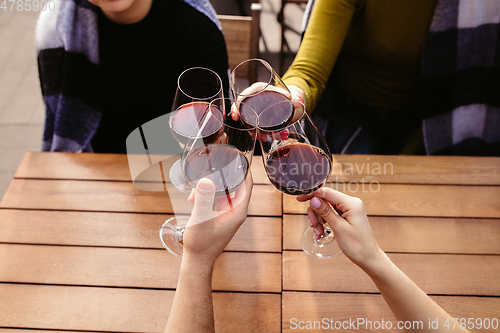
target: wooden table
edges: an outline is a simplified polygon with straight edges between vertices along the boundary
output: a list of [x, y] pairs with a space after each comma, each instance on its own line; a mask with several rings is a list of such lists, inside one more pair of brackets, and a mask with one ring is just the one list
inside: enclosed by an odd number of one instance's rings
[[[177, 281], [180, 261], [162, 248], [158, 235], [158, 228], [173, 210], [165, 192], [148, 192], [137, 190], [131, 182], [126, 155], [49, 153], [27, 153], [0, 204], [0, 331], [15, 333], [28, 328], [37, 330], [135, 332], [162, 332], [166, 324]], [[500, 318], [500, 158], [400, 156], [343, 156], [335, 156], [335, 166], [328, 185], [363, 199], [375, 235], [380, 245], [397, 265], [452, 315], [461, 318]], [[259, 157], [255, 157], [252, 168], [255, 185], [247, 220], [216, 263], [213, 281], [216, 327], [219, 332], [274, 332], [305, 331], [292, 328], [325, 319], [341, 322], [362, 318], [373, 322], [396, 321], [369, 278], [343, 255], [327, 260], [313, 259], [300, 250], [299, 236], [307, 225], [304, 204], [297, 203], [292, 196], [282, 195], [269, 184]], [[381, 331], [362, 327], [354, 331]], [[492, 332], [499, 330], [477, 329]]]

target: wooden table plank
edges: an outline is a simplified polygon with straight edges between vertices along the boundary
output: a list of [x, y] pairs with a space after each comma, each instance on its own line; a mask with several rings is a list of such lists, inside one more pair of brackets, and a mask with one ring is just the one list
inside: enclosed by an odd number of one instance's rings
[[[500, 256], [494, 255], [450, 255], [428, 254], [398, 254], [394, 253], [387, 256], [420, 287], [428, 294], [443, 295], [471, 295], [500, 296]], [[320, 260], [310, 257], [302, 251], [283, 251], [283, 290], [300, 291], [318, 291], [370, 293], [378, 291], [371, 279], [344, 255], [340, 255], [330, 259]]]
[[[299, 331], [298, 327], [299, 321], [303, 321], [303, 326], [307, 325], [307, 321], [322, 321], [324, 317], [329, 325], [341, 325], [344, 321], [357, 323], [358, 319], [360, 324], [346, 329], [311, 329], [306, 332], [327, 332], [338, 331], [369, 332], [403, 332], [397, 329], [397, 320], [386, 304], [381, 295], [357, 294], [320, 293], [298, 292], [283, 292], [283, 332], [290, 332]], [[453, 297], [433, 296], [432, 299], [450, 313], [454, 318], [500, 318], [500, 298], [490, 297]], [[423, 328], [418, 330], [425, 332], [429, 331], [429, 322], [422, 322]], [[488, 329], [471, 330], [477, 332], [497, 332], [497, 330]], [[382, 324], [383, 319], [385, 323], [385, 329], [375, 327]], [[387, 321], [391, 322], [393, 329], [389, 331]], [[372, 322], [371, 330], [368, 321]], [[336, 320], [342, 322], [335, 324]], [[437, 319], [431, 318], [431, 322]]]
[[[165, 327], [175, 291], [138, 289], [81, 287], [34, 285], [0, 284], [0, 327], [68, 330], [130, 332], [163, 332]], [[237, 293], [214, 292], [215, 327], [218, 332], [235, 332], [234, 327], [238, 327], [238, 332], [276, 332], [280, 330], [281, 296], [277, 294]]]
[[[376, 187], [372, 187], [373, 191], [368, 187], [362, 188], [361, 184], [353, 185], [350, 190], [348, 185], [341, 185], [332, 187], [351, 196], [358, 197], [363, 200], [367, 214], [371, 215], [388, 216], [444, 217], [467, 217], [500, 218], [500, 186], [463, 186], [441, 185], [415, 185], [381, 184]], [[295, 196], [283, 195], [284, 214], [305, 214], [308, 204], [296, 202]]]
[[[0, 208], [39, 209], [60, 210], [150, 213], [178, 213], [187, 214], [191, 212], [193, 205], [186, 201], [187, 195], [171, 188], [172, 193], [160, 192], [150, 192], [138, 190], [129, 182], [74, 181], [70, 180], [39, 180], [13, 179], [5, 195], [0, 203]], [[282, 210], [280, 198], [282, 194], [270, 185], [255, 185], [253, 188], [252, 197], [249, 207], [249, 215], [262, 216], [281, 216]]]
[[430, 156], [422, 156], [400, 155], [396, 156], [368, 155], [334, 155], [332, 172], [330, 178], [332, 182], [339, 181], [348, 182], [353, 181], [360, 182], [364, 181], [368, 183], [374, 181], [382, 183], [418, 184], [445, 184], [468, 185], [500, 185], [500, 157]]
[[[50, 330], [43, 330], [23, 329], [12, 329], [0, 328], [0, 333], [54, 333], [54, 331]], [[74, 333], [74, 331], [70, 331], [58, 330], [57, 333]], [[92, 333], [94, 332], [83, 331], [79, 331], [79, 333]]]
[[[21, 163], [16, 172], [15, 178], [44, 179], [62, 179], [85, 180], [132, 181], [127, 155], [123, 154], [88, 154], [66, 153], [28, 152]], [[254, 156], [251, 168], [254, 184], [270, 184], [264, 169], [261, 156]]]
[[[0, 242], [7, 243], [63, 245], [96, 246], [163, 249], [159, 237], [159, 229], [163, 222], [173, 215], [149, 214], [109, 213], [58, 211], [40, 211], [0, 209]], [[225, 249], [229, 251], [274, 252], [281, 252], [282, 245], [281, 236], [282, 223], [280, 218], [256, 217], [248, 217]]]
[[[427, 184], [490, 185], [500, 185], [500, 157], [467, 157], [445, 156], [389, 156], [367, 155], [334, 155], [334, 160], [331, 181], [358, 182], [364, 181], [368, 182], [377, 181], [381, 183]], [[84, 154], [28, 152], [16, 173], [16, 178], [65, 179], [96, 180], [112, 180], [131, 181], [127, 155], [113, 154]], [[253, 178], [256, 184], [269, 184], [268, 179], [262, 164], [262, 156], [254, 156], [252, 167]]]
[[[386, 252], [421, 253], [494, 254], [500, 254], [500, 219], [471, 219], [437, 218], [391, 217], [382, 217], [370, 216], [369, 220], [376, 239], [380, 247]], [[300, 239], [303, 232], [309, 226], [307, 215], [285, 215], [283, 219], [283, 250], [301, 250]]]
[[[80, 247], [0, 244], [0, 267], [4, 267], [0, 272], [0, 281], [5, 282], [95, 286], [153, 288], [164, 288], [175, 289], [177, 285], [181, 259], [173, 256], [164, 250], [126, 249], [116, 248]], [[281, 255], [270, 253], [249, 253], [225, 252], [217, 260], [214, 268], [213, 289], [225, 291], [265, 292], [281, 292]]]

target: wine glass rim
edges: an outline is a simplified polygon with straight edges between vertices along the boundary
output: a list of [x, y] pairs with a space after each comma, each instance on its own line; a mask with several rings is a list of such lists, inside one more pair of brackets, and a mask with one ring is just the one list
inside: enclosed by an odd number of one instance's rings
[[[222, 81], [219, 75], [214, 71], [208, 68], [199, 66], [195, 66], [197, 67], [191, 67], [187, 69], [184, 70], [179, 76], [177, 80], [177, 86], [180, 91], [185, 95], [190, 98], [194, 100], [202, 101], [206, 101], [212, 99], [220, 94], [223, 88]], [[219, 84], [219, 88], [217, 92], [214, 95], [205, 97], [198, 97], [192, 96], [184, 91], [181, 86], [180, 82], [181, 78], [185, 73], [190, 71], [193, 70], [200, 70], [198, 69], [205, 70], [211, 72], [217, 77]]]
[[[246, 107], [254, 112], [255, 115], [257, 120], [257, 124], [256, 125], [246, 124], [249, 126], [244, 128], [236, 127], [226, 123], [226, 118], [228, 117], [221, 117], [224, 119], [218, 121], [222, 123], [222, 125], [230, 128], [235, 130], [244, 131], [249, 131], [256, 130], [258, 127], [258, 118], [259, 116], [255, 110], [244, 103], [245, 102], [238, 102], [238, 103], [247, 105]], [[227, 101], [225, 100], [231, 101], [231, 105], [237, 102], [232, 98], [225, 97], [221, 98], [217, 98], [210, 102], [210, 108], [215, 101], [222, 100]]]
[[305, 117], [309, 118], [309, 115], [307, 113], [306, 108], [304, 103], [300, 101], [295, 100], [293, 101], [281, 101], [269, 106], [265, 109], [258, 115], [257, 124], [259, 124], [259, 119], [263, 114], [269, 110], [272, 110], [272, 106], [277, 104], [284, 103], [291, 103], [294, 111], [294, 113], [293, 117], [295, 117], [295, 110], [300, 109], [295, 106], [295, 105], [300, 104], [301, 106], [300, 110], [302, 110], [302, 112], [301, 116], [294, 121], [282, 128], [280, 128], [272, 130], [265, 128], [263, 128], [258, 125], [257, 126], [258, 129], [265, 132], [270, 133], [280, 132], [287, 128], [296, 124], [302, 120]]
[[270, 75], [268, 81], [262, 83], [265, 83], [265, 86], [261, 89], [254, 93], [248, 94], [237, 93], [234, 89], [232, 84], [230, 84], [231, 88], [231, 89], [235, 95], [237, 95], [245, 97], [249, 97], [257, 95], [266, 90], [267, 87], [269, 87], [272, 81], [273, 75], [271, 74], [275, 73], [275, 72], [271, 65], [266, 61], [262, 59], [258, 58], [252, 58], [244, 61], [240, 63], [235, 67], [231, 73], [230, 78], [231, 81], [234, 81], [235, 73], [238, 68], [243, 65], [252, 61], [257, 61], [263, 63], [263, 65], [269, 69], [270, 73]]

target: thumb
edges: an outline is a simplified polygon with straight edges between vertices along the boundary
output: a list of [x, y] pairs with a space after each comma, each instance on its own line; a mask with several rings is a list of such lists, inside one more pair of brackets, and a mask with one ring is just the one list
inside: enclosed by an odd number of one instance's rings
[[199, 180], [196, 188], [194, 202], [194, 207], [192, 213], [192, 218], [194, 218], [194, 221], [201, 222], [208, 220], [212, 218], [212, 210], [214, 202], [215, 194], [215, 187], [213, 183], [210, 179], [204, 178]]

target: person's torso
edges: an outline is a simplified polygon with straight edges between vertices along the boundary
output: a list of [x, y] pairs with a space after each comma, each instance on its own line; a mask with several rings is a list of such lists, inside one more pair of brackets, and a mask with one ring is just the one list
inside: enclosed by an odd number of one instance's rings
[[351, 95], [369, 104], [380, 107], [393, 108], [405, 108], [412, 104], [418, 96], [418, 87], [420, 79], [420, 66], [422, 49], [433, 15], [437, 0], [366, 0], [361, 3], [354, 16], [336, 65], [337, 82]]

